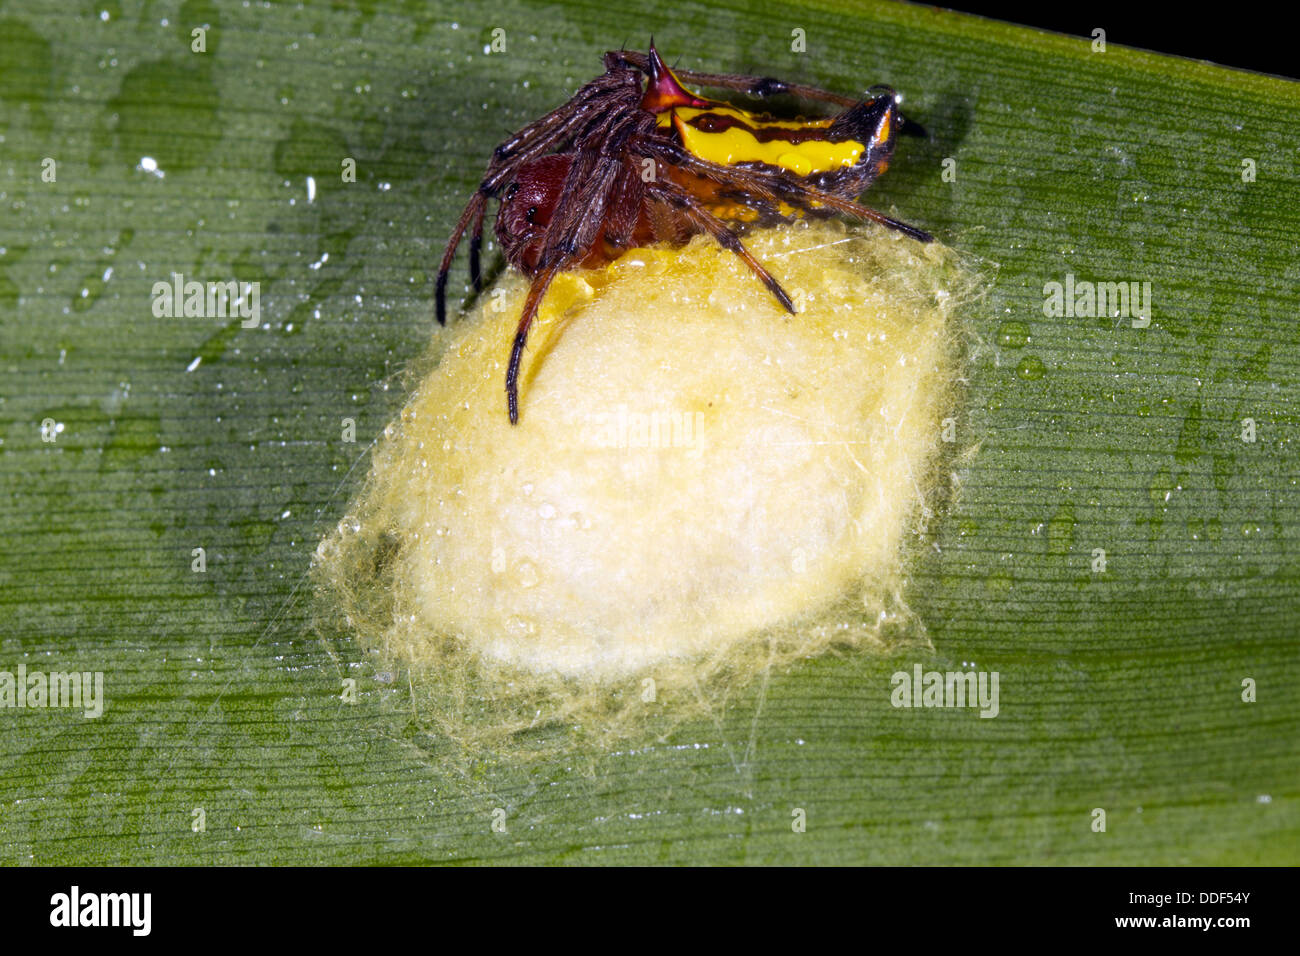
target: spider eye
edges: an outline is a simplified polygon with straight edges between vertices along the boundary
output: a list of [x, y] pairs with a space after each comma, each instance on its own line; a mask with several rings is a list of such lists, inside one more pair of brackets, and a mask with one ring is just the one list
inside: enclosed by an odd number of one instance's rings
[[520, 187], [518, 182], [513, 182], [509, 184], [504, 197], [507, 201], [513, 198], [518, 191]]
[[533, 224], [535, 215], [537, 211], [537, 206], [531, 206], [527, 211], [525, 216], [527, 223]]

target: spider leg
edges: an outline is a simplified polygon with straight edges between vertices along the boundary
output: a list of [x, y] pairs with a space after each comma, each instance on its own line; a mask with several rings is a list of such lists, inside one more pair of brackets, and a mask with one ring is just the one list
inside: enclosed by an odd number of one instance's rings
[[557, 265], [542, 270], [534, 276], [525, 303], [516, 331], [506, 376], [507, 407], [510, 423], [515, 426], [518, 422], [518, 379], [521, 361], [530, 327], [539, 309], [542, 300], [551, 282], [561, 267]]
[[519, 168], [527, 162], [544, 154], [562, 150], [578, 142], [592, 122], [592, 114], [599, 118], [607, 112], [617, 108], [618, 91], [601, 90], [599, 96], [583, 96], [583, 91], [569, 103], [521, 131], [497, 147], [479, 188], [494, 196], [513, 178]]
[[550, 266], [561, 267], [584, 257], [592, 248], [606, 220], [606, 214], [613, 196], [620, 187], [620, 176], [634, 175], [622, 161], [622, 146], [630, 132], [621, 129], [611, 131], [601, 150], [580, 150], [576, 152], [555, 205], [556, 215], [549, 228], [537, 261], [538, 269]]
[[594, 105], [598, 105], [596, 101], [612, 92], [626, 92], [634, 84], [639, 90], [640, 78], [627, 70], [620, 72], [608, 72], [582, 86], [569, 101], [514, 133], [494, 149], [492, 163], [494, 169], [510, 160], [519, 160], [519, 152], [536, 147], [539, 141], [545, 140], [548, 148], [563, 144], [556, 140], [556, 135], [559, 130], [572, 124], [575, 118]]
[[[497, 147], [492, 161], [476, 192], [464, 209], [446, 245], [439, 269], [436, 286], [436, 315], [440, 326], [446, 323], [446, 287], [449, 273], [458, 246], [471, 221], [474, 225], [469, 249], [471, 281], [476, 292], [481, 289], [481, 265], [480, 258], [487, 199], [495, 195], [502, 184], [512, 178], [518, 167], [538, 153], [563, 143], [565, 127], [575, 125], [578, 114], [571, 102], [531, 124]], [[558, 139], [545, 139], [547, 134], [555, 133], [559, 125]]]
[[869, 220], [902, 233], [920, 242], [929, 243], [935, 239], [932, 235], [916, 227], [886, 215], [856, 202], [805, 184], [798, 184], [799, 204], [805, 207], [818, 204], [828, 207], [841, 214], [861, 220]]
[[624, 163], [625, 171], [617, 178], [617, 184], [610, 197], [604, 228], [604, 240], [610, 247], [621, 250], [628, 246], [636, 229], [644, 205], [645, 184], [641, 177], [636, 156], [631, 156]]
[[873, 221], [923, 242], [933, 242], [933, 236], [922, 230], [853, 201], [810, 185], [799, 180], [749, 167], [722, 166], [703, 160], [676, 144], [665, 140], [658, 140], [645, 147], [660, 154], [669, 162], [689, 171], [736, 188], [739, 193], [757, 196], [774, 205], [782, 200], [806, 209], [814, 209], [819, 205], [856, 219]]
[[608, 73], [583, 86], [570, 101], [514, 134], [495, 148], [492, 160], [476, 192], [463, 211], [445, 248], [436, 283], [436, 313], [439, 324], [446, 325], [446, 284], [456, 250], [472, 220], [474, 225], [470, 243], [470, 267], [471, 279], [476, 290], [481, 288], [480, 252], [487, 199], [496, 196], [502, 186], [512, 179], [520, 166], [539, 155], [564, 147], [592, 123], [592, 112], [598, 118], [617, 109], [619, 100], [639, 96], [640, 80], [634, 72], [629, 70], [619, 73]]
[[694, 197], [684, 189], [663, 183], [647, 185], [648, 191], [661, 193], [702, 231], [709, 233], [725, 249], [739, 256], [750, 268], [785, 309], [793, 315], [797, 312], [790, 297], [780, 284], [748, 250], [738, 236], [724, 222], [713, 215]]
[[625, 193], [628, 187], [621, 177], [636, 176], [634, 170], [623, 161], [622, 146], [638, 124], [644, 126], [647, 121], [634, 117], [629, 121], [614, 128], [600, 151], [589, 149], [575, 152], [555, 207], [556, 211], [537, 261], [538, 270], [534, 275], [517, 328], [506, 377], [507, 407], [511, 423], [518, 423], [518, 375], [529, 330], [553, 277], [583, 257], [592, 249], [603, 225], [613, 196]]
[[782, 202], [781, 197], [772, 189], [768, 179], [743, 167], [720, 165], [700, 158], [675, 142], [657, 137], [638, 145], [647, 152], [656, 156], [668, 164], [723, 185], [735, 187], [740, 194], [758, 198], [775, 208]]
[[481, 224], [488, 195], [479, 189], [466, 206], [454, 228], [443, 255], [436, 281], [436, 309], [437, 319], [440, 325], [445, 325], [446, 317], [445, 296], [448, 274], [458, 245], [471, 220], [476, 219]]
[[469, 252], [469, 267], [471, 282], [475, 292], [480, 292], [482, 288], [482, 282], [480, 256], [482, 241], [486, 203], [480, 205], [475, 218], [474, 229], [471, 238]]

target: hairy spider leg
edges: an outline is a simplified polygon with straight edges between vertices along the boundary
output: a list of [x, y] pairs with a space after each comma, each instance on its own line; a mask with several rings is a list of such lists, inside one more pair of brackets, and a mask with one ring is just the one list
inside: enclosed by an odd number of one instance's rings
[[506, 376], [507, 407], [510, 425], [517, 425], [519, 417], [518, 406], [518, 379], [521, 362], [530, 327], [538, 311], [541, 302], [551, 282], [561, 267], [556, 265], [544, 269], [535, 275], [532, 281], [516, 331]]
[[724, 222], [713, 215], [693, 196], [686, 190], [667, 182], [648, 185], [649, 192], [663, 194], [675, 206], [680, 209], [703, 231], [708, 233], [725, 249], [741, 258], [787, 311], [794, 315], [797, 311], [789, 295], [780, 284], [749, 251], [737, 235]]
[[471, 235], [470, 264], [471, 279], [477, 291], [482, 284], [478, 262], [486, 200], [494, 197], [524, 163], [541, 154], [564, 146], [573, 139], [592, 111], [603, 114], [608, 107], [608, 101], [627, 97], [634, 87], [639, 93], [640, 79], [632, 69], [617, 73], [607, 73], [584, 85], [569, 101], [515, 133], [496, 147], [487, 171], [459, 219], [445, 248], [436, 283], [436, 312], [439, 324], [445, 325], [446, 313], [445, 298], [449, 271], [459, 244], [471, 221], [476, 225]]
[[485, 215], [486, 203], [479, 206], [475, 219], [469, 249], [469, 270], [472, 287], [476, 293], [482, 291], [481, 266], [480, 259]]
[[738, 185], [741, 192], [753, 193], [769, 201], [787, 200], [807, 208], [819, 205], [862, 220], [869, 220], [898, 231], [921, 242], [933, 242], [933, 236], [922, 230], [853, 201], [794, 179], [756, 168], [735, 166], [720, 167], [714, 163], [701, 159], [675, 143], [659, 140], [650, 147], [667, 161], [688, 171], [718, 181], [723, 181], [721, 171], [729, 183]]
[[445, 248], [436, 281], [436, 312], [439, 325], [446, 325], [445, 293], [448, 275], [458, 245], [471, 220], [476, 219], [481, 223], [488, 196], [483, 191], [476, 191], [474, 195], [464, 209]]
[[636, 157], [630, 157], [622, 163], [624, 168], [618, 178], [616, 191], [610, 202], [604, 234], [605, 243], [610, 247], [621, 250], [626, 248], [632, 241], [641, 217], [646, 196], [646, 183], [642, 180]]
[[627, 121], [618, 124], [608, 138], [610, 142], [600, 150], [581, 150], [575, 153], [556, 204], [556, 210], [579, 209], [587, 212], [562, 221], [561, 227], [548, 234], [537, 262], [538, 269], [533, 278], [517, 328], [506, 378], [507, 408], [511, 424], [518, 423], [518, 374], [529, 330], [547, 290], [555, 275], [574, 261], [583, 257], [593, 246], [605, 220], [605, 213], [615, 192], [619, 189], [621, 176], [634, 175], [622, 160], [622, 148], [639, 126], [644, 127], [653, 122], [649, 117], [642, 118], [633, 113]]

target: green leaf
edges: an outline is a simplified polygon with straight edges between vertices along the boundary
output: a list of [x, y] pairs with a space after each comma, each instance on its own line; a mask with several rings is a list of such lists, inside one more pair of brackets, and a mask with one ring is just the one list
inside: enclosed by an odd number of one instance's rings
[[[103, 671], [108, 706], [98, 720], [57, 709], [0, 710], [0, 861], [41, 863], [706, 862], [725, 863], [1296, 863], [1300, 832], [1300, 655], [1297, 266], [1300, 96], [1292, 83], [916, 7], [709, 0], [676, 4], [662, 17], [603, 4], [448, 4], [397, 0], [269, 5], [112, 1], [60, 11], [36, 0], [10, 0], [0, 12], [0, 486], [0, 669]], [[907, 597], [927, 627], [934, 655], [822, 657], [751, 689], [717, 720], [683, 726], [667, 741], [519, 766], [484, 755], [466, 770], [423, 731], [408, 689], [345, 640], [323, 640], [311, 629], [306, 571], [315, 544], [340, 517], [364, 470], [366, 446], [401, 405], [399, 374], [434, 334], [431, 278], [442, 243], [496, 143], [598, 73], [605, 48], [643, 45], [649, 36], [683, 67], [773, 74], [849, 93], [888, 81], [931, 138], [903, 141], [892, 168], [867, 197], [996, 269], [996, 285], [979, 311], [960, 441], [974, 449], [932, 552], [917, 561]], [[1000, 672], [1001, 714], [890, 706], [893, 672], [964, 667]], [[172, 276], [261, 282], [261, 324], [153, 315], [151, 288]], [[1045, 285], [1075, 279], [1151, 283], [1151, 321], [1044, 315]], [[358, 703], [340, 700], [344, 678], [357, 679]], [[505, 809], [508, 833], [491, 831], [493, 809]], [[792, 30], [806, 31], [807, 53], [791, 52]], [[807, 811], [807, 832], [792, 833], [793, 809]], [[355, 419], [358, 442], [341, 440], [343, 419]], [[1106, 832], [1092, 831], [1094, 807], [1107, 810]], [[356, 182], [342, 181], [343, 158], [356, 160]], [[507, 50], [486, 54], [499, 27]]]

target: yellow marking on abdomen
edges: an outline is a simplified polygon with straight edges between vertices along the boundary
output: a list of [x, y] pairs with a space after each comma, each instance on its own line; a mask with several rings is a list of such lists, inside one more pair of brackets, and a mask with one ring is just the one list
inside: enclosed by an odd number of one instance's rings
[[712, 113], [730, 117], [755, 129], [768, 128], [803, 130], [829, 128], [831, 120], [805, 121], [760, 120], [753, 115], [734, 108], [713, 106], [709, 108], [676, 108], [659, 116], [658, 125], [665, 127], [671, 123], [677, 130], [686, 149], [700, 158], [721, 165], [732, 165], [743, 162], [758, 162], [784, 169], [802, 177], [854, 165], [864, 152], [864, 144], [853, 140], [835, 141], [811, 139], [796, 143], [780, 139], [761, 141], [746, 128], [734, 127], [716, 132], [706, 132], [690, 124], [690, 120], [702, 114]]

